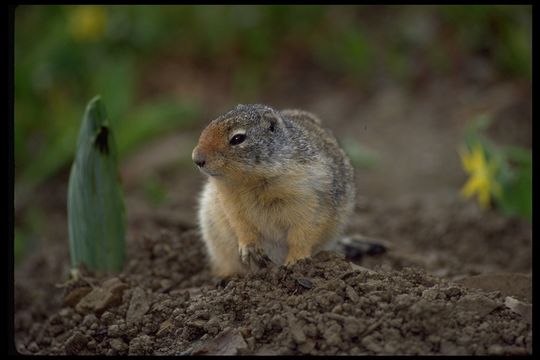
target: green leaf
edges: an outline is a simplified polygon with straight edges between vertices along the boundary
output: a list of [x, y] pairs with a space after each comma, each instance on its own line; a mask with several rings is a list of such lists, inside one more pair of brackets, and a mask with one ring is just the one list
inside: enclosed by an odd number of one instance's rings
[[89, 269], [101, 271], [118, 271], [122, 268], [125, 257], [125, 212], [121, 187], [118, 180], [117, 155], [113, 130], [110, 125], [105, 109], [99, 97], [95, 97], [88, 104], [79, 135], [76, 157], [71, 169], [68, 190], [68, 221], [71, 259], [73, 267], [77, 267], [80, 263], [84, 263]]
[[[513, 166], [511, 175], [506, 181], [503, 186], [503, 192], [498, 204], [504, 213], [508, 215], [517, 215], [530, 220], [532, 219], [532, 161], [529, 153], [529, 162], [524, 161]], [[526, 160], [522, 158], [521, 160]]]

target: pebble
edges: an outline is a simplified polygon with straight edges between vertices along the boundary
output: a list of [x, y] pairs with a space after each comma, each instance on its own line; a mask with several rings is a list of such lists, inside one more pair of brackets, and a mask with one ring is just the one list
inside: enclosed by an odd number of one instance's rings
[[125, 342], [120, 339], [116, 338], [110, 340], [109, 345], [110, 345], [112, 349], [116, 350], [118, 353], [122, 353], [126, 351], [128, 349], [128, 345], [124, 343]]
[[108, 336], [113, 337], [118, 337], [122, 335], [122, 332], [119, 325], [115, 324], [109, 326], [107, 332]]
[[31, 352], [34, 353], [38, 351], [39, 349], [39, 348], [36, 342], [32, 342], [28, 345], [27, 349]]
[[93, 312], [97, 314], [103, 313], [108, 308], [120, 304], [122, 301], [122, 294], [127, 285], [123, 283], [117, 278], [111, 278], [103, 283], [101, 287], [96, 287], [81, 299], [76, 306], [76, 310], [81, 313], [86, 313]]
[[496, 345], [498, 344], [489, 346], [488, 350], [488, 354], [491, 355], [503, 355], [504, 351], [504, 348], [500, 345]]
[[97, 318], [94, 314], [88, 314], [83, 318], [82, 325], [89, 327], [97, 323], [98, 319]]
[[140, 287], [138, 287], [133, 290], [130, 302], [129, 307], [126, 314], [126, 321], [131, 324], [138, 324], [141, 320], [143, 316], [147, 312], [150, 307], [145, 291]]
[[79, 353], [86, 345], [88, 341], [87, 337], [83, 335], [79, 332], [76, 332], [66, 341], [65, 346], [65, 350], [68, 355], [75, 355]]
[[342, 328], [338, 325], [333, 325], [328, 328], [323, 334], [323, 336], [329, 346], [332, 346], [340, 344], [342, 340], [340, 335], [341, 329]]
[[132, 339], [129, 344], [129, 350], [128, 354], [131, 355], [145, 355], [151, 353], [151, 349], [153, 341], [151, 337], [147, 335], [142, 335]]
[[354, 303], [356, 303], [358, 302], [360, 298], [356, 291], [349, 285], [347, 285], [345, 289], [345, 291], [350, 300]]

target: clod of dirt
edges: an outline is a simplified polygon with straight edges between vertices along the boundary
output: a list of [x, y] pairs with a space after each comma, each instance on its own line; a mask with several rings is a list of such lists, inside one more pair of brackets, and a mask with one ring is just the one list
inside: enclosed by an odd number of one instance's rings
[[195, 346], [195, 350], [191, 351], [191, 355], [237, 355], [239, 351], [240, 351], [248, 347], [243, 337], [238, 330], [234, 329], [228, 328], [213, 338], [208, 339]]
[[84, 314], [89, 312], [93, 312], [99, 315], [105, 311], [109, 307], [119, 304], [122, 300], [122, 292], [128, 286], [116, 278], [111, 278], [103, 283], [102, 287], [97, 287], [92, 290], [79, 301], [75, 307], [77, 311]]
[[77, 354], [81, 352], [81, 351], [87, 344], [89, 340], [87, 336], [84, 335], [77, 331], [72, 336], [67, 339], [65, 346], [65, 350], [66, 354], [71, 355]]
[[141, 288], [137, 286], [132, 293], [132, 298], [131, 296], [130, 304], [126, 316], [126, 320], [128, 324], [138, 324], [141, 320], [143, 316], [148, 310], [150, 306], [146, 297], [145, 291]]
[[289, 331], [291, 335], [293, 340], [295, 343], [300, 345], [306, 343], [306, 337], [303, 328], [300, 323], [291, 312], [287, 312], [287, 322], [289, 327]]
[[91, 293], [92, 288], [88, 286], [84, 286], [86, 287], [80, 287], [74, 288], [67, 292], [64, 298], [64, 304], [68, 306], [75, 307], [83, 297], [85, 297], [90, 291]]
[[500, 303], [489, 298], [487, 296], [475, 294], [470, 294], [462, 297], [458, 300], [456, 304], [459, 310], [466, 312], [471, 312], [481, 318], [486, 316], [497, 308], [501, 306]]
[[125, 354], [129, 347], [124, 341], [118, 338], [115, 338], [110, 340], [109, 344], [112, 350], [116, 351], [119, 354]]
[[129, 342], [129, 348], [128, 355], [148, 355], [152, 353], [153, 340], [151, 336], [145, 335], [141, 335], [134, 338]]
[[513, 296], [529, 303], [532, 301], [532, 280], [530, 276], [522, 274], [512, 273], [502, 274], [484, 274], [467, 277], [454, 281], [457, 283], [469, 288], [476, 288], [491, 291], [499, 291], [504, 295], [509, 296]]
[[524, 303], [518, 300], [508, 296], [508, 297], [505, 298], [505, 306], [507, 307], [514, 312], [521, 315], [525, 321], [529, 324], [532, 324], [532, 306], [533, 305]]

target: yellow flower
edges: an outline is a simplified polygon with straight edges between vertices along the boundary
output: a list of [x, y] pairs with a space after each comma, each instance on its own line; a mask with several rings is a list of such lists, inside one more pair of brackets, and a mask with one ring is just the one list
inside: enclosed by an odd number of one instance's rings
[[501, 194], [501, 185], [496, 181], [495, 176], [497, 169], [496, 163], [492, 162], [488, 163], [483, 150], [479, 144], [476, 144], [470, 152], [463, 148], [458, 149], [462, 161], [462, 165], [465, 171], [470, 174], [470, 178], [461, 190], [461, 195], [470, 198], [476, 193], [478, 194], [478, 203], [484, 208], [489, 207], [491, 195], [498, 196]]
[[90, 40], [90, 41], [99, 39], [104, 34], [106, 25], [107, 17], [106, 12], [104, 7], [100, 6], [84, 5], [86, 6], [77, 6], [71, 11], [70, 18], [70, 29], [73, 36], [78, 40], [85, 41]]

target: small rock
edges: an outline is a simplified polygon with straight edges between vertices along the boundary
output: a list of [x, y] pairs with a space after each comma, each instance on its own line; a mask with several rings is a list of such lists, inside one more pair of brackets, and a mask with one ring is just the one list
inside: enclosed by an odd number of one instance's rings
[[466, 295], [459, 299], [456, 307], [464, 311], [474, 312], [481, 318], [487, 315], [497, 308], [501, 306], [499, 303], [487, 297], [482, 295], [470, 294], [471, 295]]
[[174, 285], [172, 281], [168, 279], [164, 279], [159, 282], [161, 289], [160, 287], [160, 292], [165, 292], [169, 290]]
[[59, 315], [62, 317], [68, 317], [72, 311], [70, 308], [63, 308], [59, 311]]
[[432, 334], [428, 336], [427, 341], [433, 344], [438, 344], [440, 341], [441, 340], [439, 336]]
[[363, 272], [369, 274], [377, 274], [377, 272], [373, 270], [361, 266], [356, 264], [356, 263], [351, 262], [349, 263], [352, 269], [356, 271]]
[[348, 317], [344, 322], [343, 327], [344, 333], [350, 337], [357, 336], [357, 334], [363, 333], [365, 329], [365, 326], [357, 319], [353, 317]]
[[35, 353], [40, 350], [39, 349], [39, 348], [36, 342], [31, 342], [28, 346], [27, 348], [29, 352]]
[[384, 353], [389, 354], [394, 354], [396, 352], [396, 348], [394, 344], [392, 343], [386, 343], [384, 346], [383, 351], [384, 349]]
[[170, 329], [173, 324], [172, 320], [170, 318], [161, 323], [159, 329], [156, 334], [157, 337], [161, 337], [163, 335]]
[[77, 288], [72, 289], [65, 295], [64, 300], [64, 304], [68, 306], [74, 307], [78, 304], [80, 300], [92, 290], [91, 287], [79, 287]]
[[313, 350], [315, 348], [315, 344], [317, 344], [313, 341], [308, 341], [298, 346], [298, 349], [301, 353], [306, 354], [310, 354]]
[[87, 344], [88, 349], [92, 350], [96, 348], [97, 344], [95, 340], [91, 339], [93, 340], [90, 340]]
[[365, 336], [361, 341], [362, 345], [367, 349], [377, 354], [381, 353], [384, 350], [372, 336]]
[[110, 279], [109, 279], [102, 284], [102, 288], [114, 293], [122, 291], [128, 286], [122, 282], [118, 279], [118, 278], [114, 277]]
[[347, 285], [345, 289], [345, 291], [350, 300], [354, 303], [356, 303], [358, 302], [360, 298], [356, 291], [349, 285]]
[[489, 347], [487, 351], [489, 355], [503, 355], [504, 351], [504, 348], [500, 345], [497, 344], [489, 346]]
[[119, 325], [115, 324], [111, 325], [110, 325], [107, 330], [107, 333], [109, 337], [118, 337], [122, 335], [122, 331]]
[[65, 352], [69, 355], [74, 355], [79, 354], [84, 347], [85, 347], [88, 342], [88, 338], [79, 332], [77, 331], [68, 339], [67, 340], [65, 344]]
[[100, 318], [103, 323], [107, 325], [111, 324], [114, 319], [114, 314], [108, 311], [105, 311]]
[[444, 290], [445, 295], [449, 298], [455, 297], [456, 296], [461, 295], [462, 292], [460, 288], [454, 286]]
[[150, 305], [143, 289], [137, 286], [133, 291], [129, 307], [126, 314], [126, 320], [128, 324], [138, 324], [142, 318], [145, 313], [147, 312], [150, 307]]
[[119, 353], [124, 353], [127, 349], [128, 351], [128, 345], [124, 343], [121, 339], [116, 338], [110, 340], [109, 344], [111, 347], [111, 348], [115, 350]]
[[513, 356], [517, 356], [532, 355], [527, 350], [521, 347], [517, 346], [509, 346], [504, 348], [504, 354], [507, 355]]
[[122, 292], [127, 286], [116, 278], [112, 278], [103, 283], [101, 287], [97, 287], [95, 288], [81, 299], [76, 306], [77, 311], [84, 314], [86, 313], [93, 312], [99, 315], [104, 312], [107, 308], [120, 304], [122, 300]]
[[293, 340], [296, 344], [302, 344], [306, 341], [306, 337], [304, 332], [298, 321], [294, 316], [293, 314], [289, 313], [287, 313], [287, 319], [289, 327], [289, 330]]
[[218, 336], [210, 338], [203, 342], [193, 350], [192, 355], [236, 355], [240, 349], [247, 349], [247, 344], [243, 337], [237, 329], [230, 329], [222, 331]]
[[528, 324], [532, 324], [532, 306], [533, 305], [524, 303], [512, 297], [509, 296], [505, 298], [505, 306], [511, 310], [512, 311], [520, 315]]
[[485, 322], [483, 322], [478, 326], [478, 330], [485, 331], [490, 328], [490, 324], [489, 323], [484, 321]]
[[132, 339], [129, 344], [129, 350], [128, 355], [148, 355], [152, 353], [153, 340], [150, 336], [146, 335], [142, 335]]
[[98, 321], [97, 317], [93, 314], [87, 314], [84, 318], [82, 322], [82, 325], [86, 326], [90, 329], [92, 325], [98, 322]]
[[484, 274], [467, 277], [456, 281], [455, 282], [469, 288], [477, 288], [492, 291], [499, 291], [504, 295], [513, 297], [530, 303], [532, 300], [532, 278], [528, 275], [516, 273], [500, 273], [496, 274]]
[[439, 290], [435, 288], [428, 288], [422, 292], [422, 296], [424, 299], [432, 301], [437, 299], [439, 296]]
[[265, 356], [271, 356], [282, 355], [283, 350], [275, 348], [271, 345], [266, 344], [262, 346], [252, 355]]
[[340, 336], [341, 328], [339, 325], [333, 325], [324, 331], [323, 336], [325, 339], [328, 345], [331, 346], [338, 345], [342, 341]]
[[245, 338], [245, 340], [248, 346], [248, 348], [253, 349], [255, 346], [255, 339], [252, 337], [247, 337], [249, 338]]
[[295, 280], [299, 283], [298, 284], [307, 289], [309, 289], [313, 288], [313, 282], [309, 279], [304, 277], [300, 277]]
[[458, 346], [454, 343], [446, 340], [442, 340], [440, 344], [440, 351], [441, 355], [464, 355], [466, 354], [466, 350], [462, 346]]

